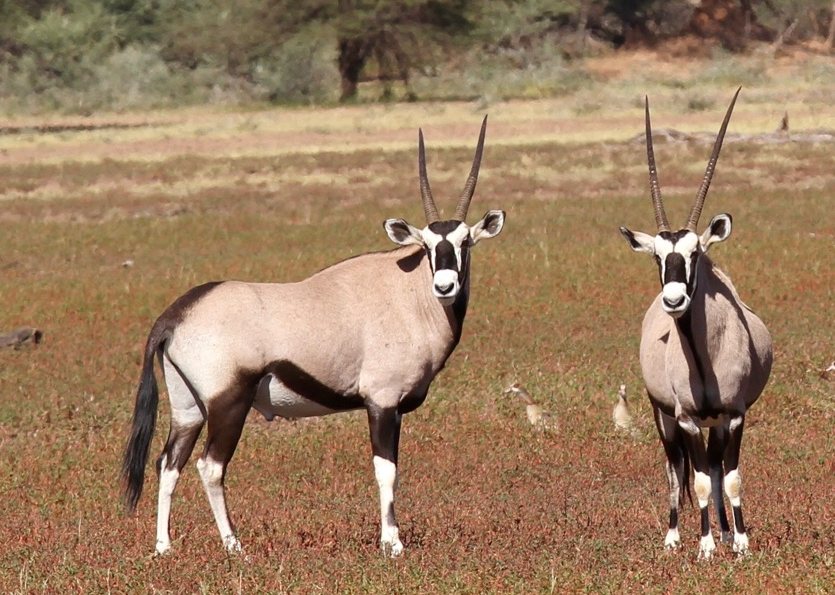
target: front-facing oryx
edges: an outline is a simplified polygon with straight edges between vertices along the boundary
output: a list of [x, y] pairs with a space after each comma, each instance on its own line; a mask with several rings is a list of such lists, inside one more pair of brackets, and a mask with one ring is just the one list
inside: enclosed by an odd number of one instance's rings
[[[737, 90], [724, 118], [685, 229], [671, 232], [662, 201], [654, 158], [648, 101], [646, 105], [646, 138], [652, 200], [658, 232], [655, 236], [619, 228], [634, 251], [652, 254], [658, 267], [662, 289], [647, 311], [643, 321], [640, 354], [642, 372], [658, 430], [666, 454], [670, 504], [669, 528], [664, 542], [667, 548], [679, 547], [678, 512], [680, 499], [689, 488], [691, 462], [695, 472], [693, 483], [701, 513], [700, 557], [710, 558], [715, 549], [707, 507], [712, 493], [721, 527], [722, 542], [732, 541], [722, 494], [722, 485], [732, 507], [734, 524], [733, 550], [741, 555], [747, 553], [748, 541], [741, 509], [741, 481], [738, 466], [745, 415], [764, 389], [772, 366], [772, 340], [763, 322], [742, 302], [729, 278], [705, 254], [713, 244], [724, 241], [731, 233], [732, 220], [729, 214], [716, 215], [702, 234], [697, 235], [697, 225], [739, 89]], [[700, 430], [708, 427], [707, 450]]]
[[251, 407], [268, 418], [317, 416], [365, 408], [369, 423], [374, 469], [380, 496], [382, 548], [396, 557], [402, 550], [394, 509], [401, 416], [417, 408], [460, 339], [469, 296], [471, 248], [481, 240], [496, 236], [503, 228], [505, 212], [492, 209], [472, 227], [464, 223], [478, 178], [487, 120], [485, 116], [472, 167], [452, 219], [440, 220], [428, 181], [422, 130], [419, 134], [419, 182], [427, 226], [419, 230], [400, 218], [385, 221], [386, 234], [400, 247], [388, 252], [366, 254], [340, 262], [298, 283], [263, 284], [226, 281], [197, 286], [176, 300], [154, 323], [147, 341], [130, 437], [123, 463], [127, 505], [134, 509], [142, 491], [144, 472], [159, 402], [153, 359], [158, 356], [167, 386], [171, 410], [170, 433], [158, 462], [159, 486], [156, 550], [160, 554], [170, 549], [169, 522], [172, 493], [204, 425], [208, 426], [205, 446], [197, 466], [225, 548], [233, 552], [242, 549], [228, 516], [224, 491], [224, 477]]

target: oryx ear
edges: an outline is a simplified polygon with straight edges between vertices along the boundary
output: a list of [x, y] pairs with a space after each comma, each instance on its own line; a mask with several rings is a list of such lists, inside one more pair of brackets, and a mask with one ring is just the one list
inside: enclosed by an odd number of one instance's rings
[[732, 229], [732, 217], [725, 212], [714, 217], [705, 231], [700, 237], [700, 242], [703, 250], [705, 253], [712, 244], [721, 242], [725, 240], [730, 236]]
[[423, 241], [420, 230], [412, 226], [402, 219], [389, 219], [385, 221], [384, 226], [387, 234], [394, 243], [404, 246], [411, 245], [423, 245]]
[[654, 254], [654, 248], [655, 238], [648, 234], [641, 232], [634, 232], [622, 226], [619, 229], [621, 234], [622, 234], [629, 244], [633, 251]]
[[470, 232], [471, 244], [474, 245], [483, 239], [488, 239], [494, 237], [500, 233], [503, 228], [505, 220], [505, 212], [500, 210], [489, 210], [484, 217], [470, 228]]

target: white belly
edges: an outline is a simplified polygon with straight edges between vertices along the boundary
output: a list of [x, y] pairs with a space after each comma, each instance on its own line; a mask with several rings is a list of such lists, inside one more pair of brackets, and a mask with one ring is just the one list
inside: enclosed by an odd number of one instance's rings
[[298, 394], [279, 381], [272, 375], [266, 375], [259, 384], [253, 404], [253, 408], [260, 412], [269, 422], [276, 416], [287, 418], [313, 417], [337, 413], [338, 411], [319, 404]]

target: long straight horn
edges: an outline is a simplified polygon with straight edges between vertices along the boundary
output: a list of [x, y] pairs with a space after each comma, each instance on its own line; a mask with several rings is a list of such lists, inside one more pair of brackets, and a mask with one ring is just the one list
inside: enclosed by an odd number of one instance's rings
[[739, 86], [728, 108], [714, 145], [704, 176], [701, 186], [698, 192], [687, 223], [687, 229], [696, 233], [698, 223], [702, 209], [715, 169], [716, 163], [718, 159], [727, 127], [737, 98], [741, 88]]
[[645, 113], [647, 154], [649, 171], [651, 195], [655, 218], [658, 231], [670, 231], [669, 225], [663, 205], [654, 154], [650, 116], [648, 101], [648, 97], [645, 95]]
[[439, 221], [439, 214], [433, 198], [427, 174], [424, 141], [422, 129], [419, 129], [419, 179], [422, 202], [427, 222], [429, 224]]
[[483, 121], [473, 162], [470, 173], [457, 205], [454, 217], [455, 220], [461, 221], [465, 221], [468, 211], [470, 202], [473, 196], [478, 178], [479, 170], [483, 152], [483, 148], [486, 131], [487, 119], [486, 114]]

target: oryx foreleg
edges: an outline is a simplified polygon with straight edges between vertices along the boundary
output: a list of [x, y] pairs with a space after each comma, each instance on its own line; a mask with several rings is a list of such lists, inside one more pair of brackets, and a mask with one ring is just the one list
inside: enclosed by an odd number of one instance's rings
[[701, 532], [699, 556], [707, 559], [711, 558], [716, 548], [715, 542], [711, 532], [708, 506], [711, 495], [711, 482], [709, 464], [704, 442], [700, 428], [692, 419], [685, 415], [679, 415], [677, 420], [680, 427], [683, 431], [682, 435], [687, 447], [694, 470], [694, 489], [696, 493], [701, 515]]
[[380, 541], [383, 552], [393, 557], [399, 556], [404, 549], [399, 537], [399, 532], [394, 509], [394, 496], [397, 486], [397, 465], [401, 420], [401, 416], [396, 407], [381, 408], [371, 404], [367, 407], [375, 476], [379, 489], [381, 520], [381, 532]]
[[731, 419], [729, 430], [729, 439], [727, 448], [725, 452], [724, 464], [726, 473], [724, 477], [724, 489], [732, 507], [734, 522], [733, 550], [742, 556], [748, 553], [748, 539], [743, 519], [741, 504], [741, 477], [738, 471], [739, 457], [744, 425], [744, 415]]
[[674, 418], [663, 414], [658, 408], [654, 406], [654, 416], [657, 429], [667, 458], [665, 469], [668, 481], [669, 495], [669, 523], [663, 546], [667, 549], [675, 549], [681, 545], [680, 535], [678, 531], [680, 502], [683, 487], [687, 485], [689, 470], [686, 465], [687, 455], [683, 449], [683, 445], [676, 435], [681, 431], [677, 426]]
[[732, 543], [732, 538], [726, 512], [722, 488], [724, 475], [723, 464], [723, 459], [728, 443], [729, 434], [726, 427], [720, 425], [709, 428], [707, 452], [709, 464], [711, 484], [713, 499], [721, 531], [721, 543]]

